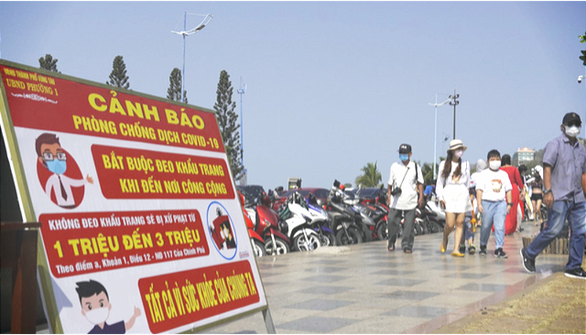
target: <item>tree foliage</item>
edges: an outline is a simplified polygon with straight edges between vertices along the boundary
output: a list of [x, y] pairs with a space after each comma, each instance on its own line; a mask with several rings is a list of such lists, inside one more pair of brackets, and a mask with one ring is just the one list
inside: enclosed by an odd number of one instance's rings
[[51, 54], [47, 54], [43, 57], [39, 58], [39, 64], [41, 69], [49, 70], [50, 71], [60, 73], [57, 69], [57, 65], [58, 59], [53, 59], [52, 55]]
[[424, 181], [424, 185], [427, 185], [434, 184], [433, 172], [433, 168], [434, 164], [432, 163], [427, 163], [419, 164], [421, 163], [417, 164], [421, 167], [421, 169]]
[[[582, 56], [580, 56], [580, 60], [581, 60], [583, 65], [586, 66], [586, 50], [579, 51], [582, 53]], [[585, 30], [584, 35], [580, 35], [580, 43], [586, 43], [586, 32]]]
[[229, 74], [223, 69], [220, 74], [219, 82], [217, 88], [217, 99], [214, 108], [220, 131], [223, 140], [231, 170], [236, 181], [241, 180], [244, 176], [244, 167], [241, 160], [242, 152], [240, 142], [240, 135], [238, 131], [240, 127], [238, 123], [238, 115], [234, 111], [237, 104], [232, 101], [233, 89]]
[[356, 178], [355, 183], [357, 186], [361, 185], [364, 187], [380, 187], [382, 179], [382, 176], [380, 172], [377, 167], [377, 162], [373, 163], [368, 163], [360, 170], [364, 173]]
[[106, 82], [106, 84], [120, 88], [129, 89], [130, 85], [129, 82], [129, 78], [127, 75], [126, 66], [122, 56], [119, 55], [114, 58], [113, 63], [113, 68], [111, 73], [109, 76], [109, 81]]
[[[182, 74], [180, 68], [174, 68], [171, 73], [169, 77], [169, 87], [167, 91], [167, 99], [178, 101], [182, 101], [181, 91], [182, 85]], [[187, 91], [184, 89], [184, 96], [185, 98], [184, 103], [188, 103], [187, 95]]]

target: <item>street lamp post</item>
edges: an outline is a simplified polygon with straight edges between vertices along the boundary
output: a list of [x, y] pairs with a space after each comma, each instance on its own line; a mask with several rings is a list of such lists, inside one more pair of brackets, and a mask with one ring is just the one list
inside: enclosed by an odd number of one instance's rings
[[[578, 84], [579, 84], [583, 83], [586, 78], [586, 76], [584, 75], [580, 75], [582, 76], [578, 76]], [[586, 122], [582, 122], [582, 124], [583, 124], [585, 128], [586, 126]], [[586, 71], [586, 67], [584, 68], [585, 70], [583, 71]], [[586, 118], [584, 119], [585, 121], [586, 119]], [[586, 86], [585, 84], [584, 86]], [[584, 136], [586, 136], [585, 134]], [[586, 135], [586, 132], [585, 133]]]
[[456, 94], [456, 90], [454, 88], [454, 94], [449, 96], [449, 100], [450, 98], [451, 100], [449, 104], [453, 106], [454, 106], [453, 126], [453, 138], [451, 139], [456, 139], [456, 107], [459, 103], [460, 102], [456, 99], [459, 98], [459, 94]]
[[194, 34], [201, 30], [212, 20], [213, 16], [210, 14], [203, 15], [199, 14], [194, 14], [192, 15], [205, 16], [203, 20], [194, 28], [188, 31], [186, 28], [186, 17], [188, 13], [184, 12], [184, 31], [173, 31], [171, 32], [183, 36], [183, 56], [182, 79], [182, 83], [181, 90], [182, 102], [185, 103], [184, 85], [185, 77], [185, 60], [186, 36]]
[[[240, 142], [241, 160], [241, 164], [244, 168], [243, 157], [243, 106], [242, 97], [246, 92], [246, 84], [243, 83], [242, 76], [240, 79], [240, 87], [237, 91], [237, 92], [240, 96]], [[246, 185], [247, 181], [247, 176], [246, 178], [247, 171], [245, 168], [243, 171], [243, 177], [240, 179], [241, 185]]]
[[439, 104], [438, 105], [437, 98], [437, 92], [435, 95], [435, 103], [427, 103], [430, 105], [435, 107], [435, 113], [434, 134], [434, 156], [433, 177], [434, 181], [436, 179], [437, 161], [437, 107], [445, 104], [449, 102], [451, 100], [449, 99], [448, 99], [443, 102]]

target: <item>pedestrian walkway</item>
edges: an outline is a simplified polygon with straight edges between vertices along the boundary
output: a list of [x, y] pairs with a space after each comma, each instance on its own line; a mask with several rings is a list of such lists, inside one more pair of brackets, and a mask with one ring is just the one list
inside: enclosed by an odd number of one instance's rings
[[[312, 252], [299, 252], [273, 257], [264, 257], [257, 259], [272, 317], [277, 333], [429, 333], [506, 299], [554, 273], [563, 271], [568, 255], [541, 255], [537, 261], [537, 274], [527, 274], [521, 266], [519, 250], [522, 246], [522, 237], [529, 236], [537, 231], [526, 222], [528, 229], [524, 232], [505, 237], [504, 251], [509, 255], [509, 259], [497, 259], [491, 254], [494, 250], [494, 237], [489, 240], [488, 256], [468, 255], [463, 258], [454, 258], [448, 253], [440, 254], [441, 234], [416, 236], [413, 254], [405, 254], [399, 249], [390, 253], [386, 249], [386, 241], [378, 241], [351, 246], [322, 248]], [[236, 321], [205, 330], [206, 333], [267, 333], [261, 313], [256, 313]], [[448, 250], [454, 246], [451, 239]], [[479, 230], [475, 238], [479, 241]]]
[[[501, 334], [505, 333], [528, 334], [586, 334], [586, 286], [584, 281], [566, 277], [562, 272], [557, 272], [543, 280], [539, 280], [534, 284], [506, 299], [438, 329], [433, 332], [440, 334]], [[582, 267], [586, 266], [585, 261]]]

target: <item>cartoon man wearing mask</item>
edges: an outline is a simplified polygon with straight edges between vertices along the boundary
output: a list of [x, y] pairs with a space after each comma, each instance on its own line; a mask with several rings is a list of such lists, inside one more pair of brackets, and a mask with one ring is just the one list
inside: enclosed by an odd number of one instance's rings
[[128, 322], [120, 321], [110, 325], [106, 323], [110, 313], [112, 306], [109, 301], [109, 296], [104, 286], [100, 283], [90, 279], [89, 281], [77, 282], [76, 287], [82, 309], [81, 314], [86, 317], [89, 322], [95, 325], [87, 334], [123, 334], [132, 328], [135, 322], [137, 317], [141, 315], [141, 310], [134, 306], [134, 313]]
[[73, 197], [72, 187], [79, 187], [83, 186], [87, 183], [93, 184], [93, 179], [89, 175], [84, 179], [74, 179], [65, 175], [67, 168], [67, 155], [61, 146], [58, 138], [55, 134], [49, 133], [42, 133], [36, 140], [36, 150], [39, 162], [47, 169], [53, 173], [48, 179], [44, 187], [47, 195], [50, 199], [53, 191], [58, 205], [64, 208], [74, 208], [77, 206]]

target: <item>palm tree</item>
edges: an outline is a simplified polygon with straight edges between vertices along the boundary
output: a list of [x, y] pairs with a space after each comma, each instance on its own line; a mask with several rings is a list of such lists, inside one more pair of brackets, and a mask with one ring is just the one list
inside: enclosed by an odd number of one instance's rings
[[424, 163], [423, 165], [419, 164], [421, 167], [422, 172], [424, 181], [424, 185], [429, 185], [433, 183], [433, 163]]
[[361, 185], [364, 187], [379, 187], [382, 179], [382, 175], [377, 168], [377, 162], [373, 163], [368, 163], [361, 170], [364, 174], [357, 177], [354, 183], [358, 186]]

